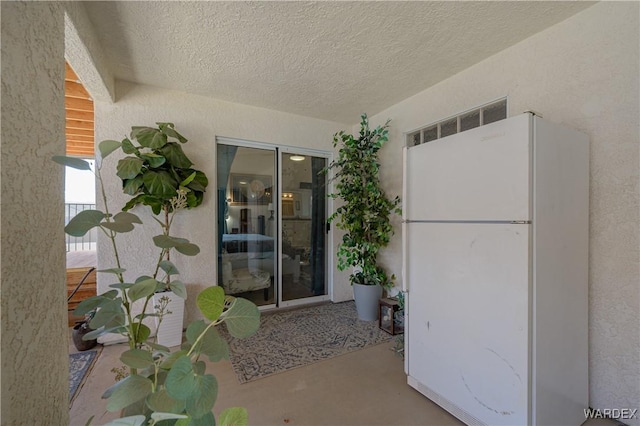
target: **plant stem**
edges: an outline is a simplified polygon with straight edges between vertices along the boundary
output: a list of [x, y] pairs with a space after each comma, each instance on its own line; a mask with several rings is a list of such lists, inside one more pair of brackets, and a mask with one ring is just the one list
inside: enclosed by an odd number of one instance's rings
[[[170, 237], [170, 230], [173, 219], [175, 212], [174, 213], [170, 218], [169, 210], [169, 206], [165, 204], [164, 208], [165, 216], [165, 227], [166, 235]], [[166, 287], [168, 287], [170, 283], [170, 276], [171, 275], [167, 274], [166, 279]], [[166, 251], [166, 260], [170, 262], [170, 249]]]
[[[103, 203], [107, 222], [111, 222], [111, 216], [109, 212], [107, 198], [103, 180], [101, 176], [101, 172], [102, 164], [98, 167], [96, 163], [96, 171], [95, 175], [97, 178], [100, 185], [101, 193], [103, 199]], [[121, 269], [121, 264], [115, 238], [116, 233], [110, 230], [108, 235], [112, 243], [113, 250], [116, 261], [117, 268]], [[117, 275], [120, 283], [124, 283], [124, 278], [122, 273], [118, 273]]]
[[203, 331], [197, 338], [186, 355], [190, 357], [192, 353], [198, 345], [203, 338], [207, 331], [212, 327], [214, 327], [222, 322], [219, 318], [218, 320], [211, 322]]
[[165, 251], [168, 249], [161, 249], [161, 251], [158, 260], [156, 264], [155, 270], [153, 276], [154, 279], [156, 279], [159, 272], [161, 262], [165, 256]]
[[[169, 211], [169, 206], [165, 205], [163, 208], [165, 215], [165, 223], [161, 226], [163, 226], [163, 236], [170, 236], [170, 230], [174, 215], [175, 215], [175, 211], [171, 213]], [[166, 260], [170, 261], [170, 249], [162, 249], [159, 256], [153, 276], [154, 279], [156, 279], [159, 272], [161, 262], [166, 256]], [[168, 273], [165, 278], [165, 289], [169, 289], [170, 280], [170, 276]]]
[[[146, 297], [144, 305], [142, 311], [142, 313], [138, 322], [138, 327], [136, 328], [136, 332], [134, 336], [134, 347], [138, 347], [142, 345], [143, 342], [138, 342], [139, 335], [144, 317], [144, 314], [146, 311], [149, 300], [154, 296], [152, 295]], [[127, 312], [129, 313], [130, 310], [127, 306]]]
[[[99, 167], [96, 162], [96, 176], [100, 185], [100, 191], [102, 196], [106, 219], [107, 222], [111, 222], [111, 215], [109, 211], [107, 198], [103, 180], [101, 176], [102, 163]], [[134, 324], [133, 318], [131, 316], [130, 304], [126, 290], [122, 289], [121, 292], [127, 320], [128, 328], [132, 328], [132, 324]], [[122, 269], [118, 250], [116, 240], [116, 233], [110, 229], [107, 235], [111, 242], [113, 251], [118, 269]], [[122, 272], [117, 272], [118, 281], [122, 284], [124, 283], [124, 277]], [[135, 335], [133, 341], [128, 338], [130, 349], [134, 349], [136, 347], [135, 340], [136, 342]], [[136, 374], [138, 370], [131, 368], [130, 369], [131, 374]], [[129, 329], [130, 336], [133, 330]]]

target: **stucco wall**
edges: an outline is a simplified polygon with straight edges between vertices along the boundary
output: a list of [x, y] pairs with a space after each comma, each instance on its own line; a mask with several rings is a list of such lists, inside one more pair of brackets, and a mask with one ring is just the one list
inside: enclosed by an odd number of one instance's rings
[[[304, 147], [332, 151], [332, 135], [347, 125], [221, 101], [196, 95], [116, 81], [116, 102], [112, 104], [100, 102], [95, 103], [96, 129], [96, 140], [113, 139], [120, 140], [129, 133], [132, 125], [152, 125], [156, 122], [165, 121], [173, 122], [177, 128], [189, 141], [183, 148], [197, 168], [206, 173], [210, 181], [204, 203], [196, 209], [181, 212], [177, 215], [172, 228], [172, 234], [186, 238], [200, 246], [201, 254], [192, 258], [176, 254], [172, 259], [181, 273], [181, 279], [188, 285], [187, 320], [193, 319], [196, 312], [195, 297], [200, 290], [216, 283], [217, 272], [216, 235], [216, 194], [215, 189], [216, 169], [215, 136], [222, 136], [283, 145]], [[124, 236], [119, 247], [130, 278], [135, 278], [136, 274], [148, 273], [148, 268], [143, 267], [156, 259], [157, 253], [151, 242], [152, 237], [160, 232], [147, 208], [137, 207], [134, 212], [141, 215], [146, 228]], [[105, 160], [104, 171], [107, 191], [112, 196], [111, 209], [120, 209], [129, 198], [121, 192], [121, 182], [115, 175], [115, 165], [118, 158], [115, 154]], [[333, 301], [351, 300], [352, 294], [348, 281], [339, 276], [334, 281]], [[102, 239], [98, 244], [100, 268], [113, 266], [110, 246]], [[99, 277], [99, 290], [104, 291], [109, 282]]]
[[66, 317], [66, 290], [63, 224], [63, 168], [50, 161], [51, 156], [64, 153], [64, 16], [60, 3], [40, 2], [1, 2], [2, 64], [2, 134], [1, 157], [2, 164], [1, 241], [1, 356], [2, 360], [1, 397], [1, 425], [68, 424], [68, 343]]
[[[639, 3], [605, 2], [596, 5], [372, 117], [372, 124], [379, 124], [388, 118], [392, 119], [391, 141], [383, 151], [382, 171], [386, 187], [392, 193], [401, 193], [401, 147], [404, 143], [403, 133], [507, 95], [510, 116], [533, 109], [551, 121], [565, 124], [589, 135], [591, 144], [590, 177], [590, 269], [589, 273], [590, 311], [590, 404], [596, 408], [640, 408], [640, 330], [639, 235], [639, 74]], [[398, 276], [401, 269], [400, 239], [398, 234], [382, 259]], [[640, 414], [636, 419], [623, 421], [640, 426]]]

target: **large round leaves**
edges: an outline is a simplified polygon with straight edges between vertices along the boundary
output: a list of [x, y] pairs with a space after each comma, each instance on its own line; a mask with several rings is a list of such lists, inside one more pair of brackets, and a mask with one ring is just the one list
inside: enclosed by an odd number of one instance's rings
[[168, 395], [177, 400], [186, 400], [186, 412], [194, 418], [199, 418], [210, 412], [213, 408], [217, 397], [218, 389], [217, 381], [213, 375], [201, 375], [195, 370], [190, 358], [185, 355], [177, 359], [168, 374], [165, 384]]
[[237, 338], [245, 338], [251, 336], [258, 330], [260, 323], [260, 312], [255, 304], [243, 298], [235, 298], [229, 308], [224, 314], [225, 323], [230, 334]]
[[217, 321], [224, 309], [225, 297], [224, 290], [218, 286], [213, 286], [205, 289], [197, 296], [197, 305], [203, 315], [211, 321]]

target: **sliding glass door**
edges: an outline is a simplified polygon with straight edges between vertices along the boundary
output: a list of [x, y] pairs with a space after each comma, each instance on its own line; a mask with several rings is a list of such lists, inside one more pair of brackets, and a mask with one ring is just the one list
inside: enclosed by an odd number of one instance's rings
[[283, 150], [281, 157], [282, 190], [281, 195], [281, 238], [282, 290], [281, 305], [287, 305], [304, 298], [306, 303], [311, 299], [328, 295], [326, 275], [327, 265], [326, 259], [327, 251], [326, 225], [327, 211], [326, 177], [322, 172], [327, 163], [327, 158], [311, 155], [307, 152]]
[[327, 163], [327, 158], [310, 151], [298, 150], [294, 152], [289, 148], [220, 138], [217, 143], [218, 279], [226, 293], [249, 299], [258, 305], [267, 307], [286, 306], [328, 300], [326, 219], [327, 207], [326, 176], [321, 172]]

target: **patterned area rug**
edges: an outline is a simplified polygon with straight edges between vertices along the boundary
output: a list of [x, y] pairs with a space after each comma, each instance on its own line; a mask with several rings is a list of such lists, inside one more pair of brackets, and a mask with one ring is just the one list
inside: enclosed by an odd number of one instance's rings
[[90, 370], [96, 358], [98, 352], [93, 350], [69, 354], [69, 401], [72, 402], [85, 377]]
[[354, 351], [391, 340], [391, 336], [378, 328], [377, 321], [367, 322], [358, 320], [354, 301], [324, 305], [262, 315], [260, 328], [255, 335], [245, 339], [236, 339], [229, 336], [224, 328], [219, 329], [229, 343], [231, 361], [240, 383], [244, 383]]

